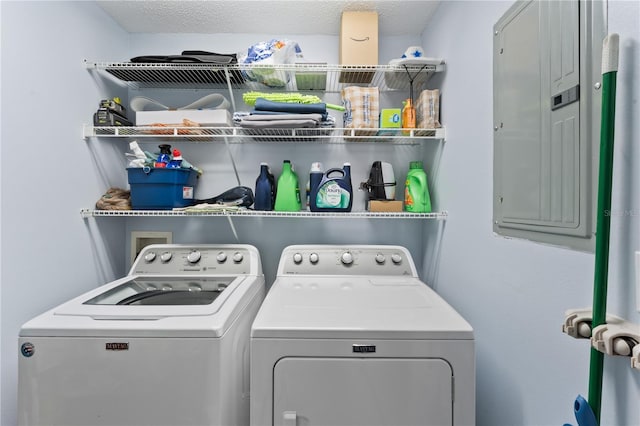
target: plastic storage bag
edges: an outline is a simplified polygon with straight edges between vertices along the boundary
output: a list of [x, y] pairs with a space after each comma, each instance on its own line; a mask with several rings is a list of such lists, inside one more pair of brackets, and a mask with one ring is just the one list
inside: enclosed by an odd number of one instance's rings
[[297, 42], [284, 39], [273, 39], [265, 42], [260, 42], [249, 47], [246, 53], [240, 53], [237, 61], [241, 64], [247, 64], [258, 65], [258, 67], [248, 67], [242, 72], [246, 79], [260, 83], [270, 87], [280, 88], [285, 87], [291, 78], [290, 72], [281, 70], [277, 70], [268, 65], [291, 64], [302, 58], [302, 52]]

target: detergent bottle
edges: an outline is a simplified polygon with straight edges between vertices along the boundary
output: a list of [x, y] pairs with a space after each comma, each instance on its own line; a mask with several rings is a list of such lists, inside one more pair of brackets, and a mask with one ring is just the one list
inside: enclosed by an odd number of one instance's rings
[[290, 160], [284, 160], [281, 174], [278, 179], [275, 202], [274, 210], [279, 211], [289, 211], [293, 212], [301, 210], [301, 202], [298, 177], [291, 164]]
[[310, 204], [311, 194], [312, 190], [317, 188], [320, 183], [322, 179], [323, 174], [322, 169], [323, 168], [322, 163], [318, 162], [314, 162], [311, 166], [309, 177], [306, 188], [306, 206], [307, 210], [310, 210]]
[[269, 165], [265, 162], [260, 163], [260, 173], [256, 180], [255, 190], [254, 209], [264, 211], [270, 211], [274, 209], [276, 191], [275, 190], [275, 180], [273, 175], [270, 170]]
[[[402, 129], [412, 129], [416, 128], [416, 111], [411, 98], [409, 98], [403, 102], [404, 106], [402, 113]], [[410, 134], [410, 130], [403, 130], [402, 133], [405, 136]]]
[[423, 167], [422, 161], [412, 161], [410, 164], [410, 169], [407, 175], [405, 186], [404, 208], [406, 212], [421, 213], [427, 213], [431, 212], [431, 202], [427, 184], [427, 177]]
[[335, 168], [327, 170], [323, 175], [321, 180], [316, 188], [311, 187], [310, 208], [311, 212], [350, 212], [352, 208], [353, 198], [350, 170], [350, 163], [344, 163], [343, 168]]

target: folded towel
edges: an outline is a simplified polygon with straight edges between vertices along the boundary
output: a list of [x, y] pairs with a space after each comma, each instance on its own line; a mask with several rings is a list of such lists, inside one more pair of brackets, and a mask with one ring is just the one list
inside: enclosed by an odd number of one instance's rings
[[271, 111], [295, 113], [318, 113], [322, 114], [327, 113], [326, 104], [324, 103], [304, 104], [270, 101], [263, 98], [256, 99], [254, 108], [258, 111]]

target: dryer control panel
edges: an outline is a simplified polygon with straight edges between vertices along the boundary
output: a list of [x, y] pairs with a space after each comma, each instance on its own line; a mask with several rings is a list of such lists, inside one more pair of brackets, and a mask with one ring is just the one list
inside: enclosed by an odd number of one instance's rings
[[138, 255], [128, 275], [227, 275], [262, 274], [260, 258], [256, 248], [248, 245], [194, 245], [167, 244], [163, 245], [148, 245]]
[[278, 275], [294, 275], [299, 274], [304, 275], [308, 274], [315, 275], [346, 275], [403, 276], [418, 277], [412, 257], [406, 248], [399, 246], [375, 245], [356, 245], [352, 246], [340, 245], [294, 245], [284, 249], [279, 264]]

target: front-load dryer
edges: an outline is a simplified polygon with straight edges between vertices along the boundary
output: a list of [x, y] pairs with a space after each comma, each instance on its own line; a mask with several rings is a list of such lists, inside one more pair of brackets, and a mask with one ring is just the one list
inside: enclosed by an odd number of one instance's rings
[[251, 340], [251, 425], [393, 426], [416, 426], [473, 425], [475, 421], [475, 370], [474, 337], [472, 327], [448, 304], [419, 278], [412, 258], [405, 248], [397, 246], [350, 246], [298, 245], [285, 248], [280, 260], [276, 277], [252, 325]]
[[249, 421], [249, 356], [250, 326], [265, 295], [264, 279], [259, 252], [255, 247], [247, 245], [153, 245], [145, 247], [134, 263], [128, 275], [75, 298], [27, 322], [20, 331], [18, 421], [20, 425], [104, 426], [163, 425], [247, 425]]

